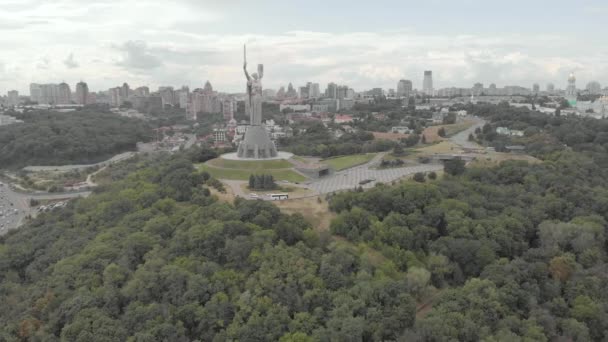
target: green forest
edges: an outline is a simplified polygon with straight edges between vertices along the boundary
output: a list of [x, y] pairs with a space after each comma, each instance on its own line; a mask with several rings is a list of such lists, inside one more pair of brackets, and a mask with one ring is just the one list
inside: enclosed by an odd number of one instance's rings
[[98, 188], [92, 197], [71, 202], [66, 208], [44, 214], [0, 239], [0, 340], [13, 341], [340, 341], [602, 341], [608, 339], [608, 256], [606, 252], [606, 230], [608, 218], [608, 121], [570, 117], [550, 117], [504, 106], [468, 106], [468, 110], [482, 112], [490, 124], [528, 130], [524, 142], [541, 163], [509, 161], [490, 168], [470, 167], [423, 183], [412, 181], [337, 194], [329, 197], [329, 208], [337, 214], [328, 231], [320, 231], [299, 214], [286, 215], [270, 202], [238, 200], [230, 204], [218, 201], [205, 185], [207, 176], [195, 170], [192, 163], [202, 153], [133, 159], [112, 171], [113, 182]]
[[0, 168], [18, 168], [26, 166], [78, 164], [89, 164], [106, 160], [117, 154], [136, 149], [136, 142], [148, 141], [152, 138], [153, 134], [148, 124], [140, 120], [121, 117], [108, 111], [93, 107], [65, 113], [46, 111], [30, 111], [22, 114], [16, 113], [10, 114], [25, 122], [17, 124], [0, 127]]

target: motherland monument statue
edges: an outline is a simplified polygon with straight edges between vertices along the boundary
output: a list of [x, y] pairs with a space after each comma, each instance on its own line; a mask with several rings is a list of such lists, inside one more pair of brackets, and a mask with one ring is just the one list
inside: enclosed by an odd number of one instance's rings
[[270, 138], [266, 130], [262, 125], [262, 108], [263, 96], [261, 79], [263, 78], [263, 73], [264, 69], [263, 64], [258, 64], [258, 72], [250, 75], [247, 70], [246, 46], [244, 46], [244, 63], [243, 67], [247, 82], [247, 96], [245, 105], [246, 113], [250, 119], [250, 126], [248, 127], [243, 140], [239, 145], [237, 154], [239, 158], [256, 159], [260, 159], [273, 158], [277, 157], [277, 152], [276, 147]]

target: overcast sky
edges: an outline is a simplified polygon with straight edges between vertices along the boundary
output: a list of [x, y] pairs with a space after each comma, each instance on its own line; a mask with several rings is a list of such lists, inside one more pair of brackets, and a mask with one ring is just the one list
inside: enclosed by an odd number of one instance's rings
[[374, 87], [395, 88], [399, 78], [411, 79], [416, 87], [421, 87], [424, 69], [433, 70], [436, 88], [451, 86], [470, 87], [475, 83], [530, 86], [537, 81], [544, 88], [547, 82], [553, 82], [559, 88], [565, 88], [568, 72], [575, 71], [580, 89], [593, 79], [608, 87], [608, 2], [604, 0], [525, 0], [495, 1], [461, 0], [457, 1], [429, 0], [368, 1], [318, 0], [298, 1], [280, 0], [184, 0], [162, 1], [124, 0], [0, 0], [0, 95], [13, 88], [27, 95], [30, 82], [47, 83], [67, 82], [73, 87], [82, 78], [93, 91], [102, 90], [127, 82], [133, 87], [147, 85], [154, 89], [161, 85], [201, 87], [207, 79], [219, 91], [240, 92], [245, 88], [242, 70], [242, 43], [248, 43], [250, 69], [258, 63], [265, 63], [264, 87], [275, 89], [290, 82], [297, 86], [309, 81], [321, 83], [322, 90], [329, 81], [350, 85], [358, 91]]

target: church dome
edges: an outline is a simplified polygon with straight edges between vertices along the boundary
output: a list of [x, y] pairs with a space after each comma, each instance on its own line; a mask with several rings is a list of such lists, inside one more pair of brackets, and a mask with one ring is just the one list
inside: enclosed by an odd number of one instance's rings
[[574, 82], [576, 81], [576, 77], [575, 77], [574, 73], [570, 73], [568, 80], [570, 82]]

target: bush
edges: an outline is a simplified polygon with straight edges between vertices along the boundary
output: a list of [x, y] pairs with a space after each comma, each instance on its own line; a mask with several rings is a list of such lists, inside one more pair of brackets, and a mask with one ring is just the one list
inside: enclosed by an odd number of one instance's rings
[[431, 180], [435, 180], [437, 179], [437, 175], [436, 172], [432, 171], [434, 172], [430, 172], [428, 175], [428, 178]]
[[421, 172], [414, 173], [413, 180], [420, 183], [424, 183], [425, 181], [425, 174]]

